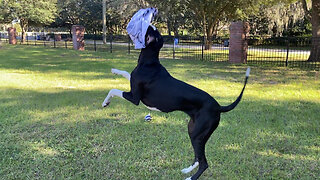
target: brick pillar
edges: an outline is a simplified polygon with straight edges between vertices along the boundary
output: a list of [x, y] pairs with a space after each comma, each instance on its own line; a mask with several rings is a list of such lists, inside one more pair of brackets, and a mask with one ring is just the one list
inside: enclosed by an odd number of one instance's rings
[[11, 27], [9, 28], [8, 29], [9, 43], [10, 44], [17, 44], [16, 35], [16, 29]]
[[73, 25], [72, 28], [72, 32], [73, 48], [76, 50], [83, 50], [85, 49], [84, 36], [85, 28], [83, 26], [77, 25]]
[[229, 62], [234, 63], [246, 63], [247, 61], [247, 54], [248, 44], [246, 38], [246, 37], [250, 30], [249, 23], [246, 23], [239, 21], [235, 22], [232, 22], [230, 28], [229, 57]]
[[56, 34], [54, 35], [55, 37], [56, 42], [57, 41], [61, 41], [62, 40], [61, 35], [62, 34]]

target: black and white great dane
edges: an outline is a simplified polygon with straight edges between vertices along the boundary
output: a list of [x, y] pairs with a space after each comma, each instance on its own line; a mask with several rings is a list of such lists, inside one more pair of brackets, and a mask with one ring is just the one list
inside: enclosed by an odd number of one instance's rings
[[208, 168], [208, 165], [205, 154], [205, 144], [211, 135], [218, 126], [221, 112], [227, 112], [235, 108], [240, 101], [246, 85], [250, 70], [248, 67], [247, 71], [244, 86], [238, 98], [231, 104], [227, 106], [220, 106], [216, 100], [207, 93], [195, 87], [174, 78], [168, 72], [160, 63], [159, 58], [159, 52], [163, 45], [163, 39], [158, 30], [150, 26], [149, 26], [145, 37], [146, 41], [146, 47], [141, 50], [137, 65], [130, 75], [128, 72], [115, 69], [110, 70], [114, 74], [122, 75], [130, 81], [131, 92], [125, 92], [115, 89], [110, 90], [102, 105], [104, 107], [108, 106], [112, 97], [117, 96], [125, 99], [136, 105], [138, 105], [141, 100], [150, 110], [158, 110], [166, 113], [178, 110], [184, 112], [190, 116], [190, 121], [188, 124], [188, 132], [194, 151], [195, 156], [194, 163], [189, 167], [182, 170], [182, 173], [188, 173], [198, 166], [199, 166], [198, 170], [193, 176], [186, 179], [187, 180], [197, 180], [203, 172]]

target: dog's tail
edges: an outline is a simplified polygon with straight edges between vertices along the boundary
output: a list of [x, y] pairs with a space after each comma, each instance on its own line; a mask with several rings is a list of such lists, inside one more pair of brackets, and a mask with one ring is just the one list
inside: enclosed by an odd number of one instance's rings
[[241, 99], [246, 86], [248, 78], [249, 78], [250, 71], [250, 67], [248, 67], [246, 73], [245, 81], [244, 86], [240, 94], [236, 100], [231, 104], [227, 106], [221, 106], [220, 108], [220, 112], [226, 112], [230, 111], [236, 107], [240, 101]]

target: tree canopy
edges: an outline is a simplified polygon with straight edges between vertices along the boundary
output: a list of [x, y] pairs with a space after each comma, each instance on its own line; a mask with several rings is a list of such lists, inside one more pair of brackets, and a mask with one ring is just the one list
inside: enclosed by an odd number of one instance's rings
[[[206, 49], [210, 48], [212, 43], [212, 39], [218, 32], [223, 27], [232, 21], [239, 20], [249, 21], [251, 25], [253, 34], [266, 34], [276, 36], [287, 34], [311, 33], [311, 29], [308, 25], [312, 26], [312, 36], [320, 39], [320, 0], [214, 0], [110, 0], [106, 0], [107, 6], [106, 17], [107, 15], [107, 28], [110, 33], [125, 33], [126, 26], [134, 13], [139, 9], [153, 6], [159, 9], [159, 15], [155, 22], [161, 28], [166, 29], [169, 36], [173, 32], [175, 36], [181, 35], [181, 31], [205, 36], [205, 41]], [[102, 0], [18, 0], [0, 0], [0, 23], [9, 23], [14, 20], [19, 22], [22, 30], [22, 40], [25, 40], [24, 35], [28, 26], [41, 26], [51, 24], [51, 27], [64, 27], [70, 30], [72, 25], [77, 24], [84, 25], [88, 32], [99, 31], [102, 29]], [[319, 40], [312, 42], [312, 49], [309, 61], [320, 61], [320, 45]]]
[[[240, 20], [245, 20], [250, 22], [254, 34], [267, 34], [277, 36], [282, 35], [290, 30], [292, 35], [296, 32], [309, 33], [307, 24], [312, 19], [304, 17], [311, 17], [310, 10], [311, 9], [304, 5], [309, 3], [305, 0], [223, 0], [153, 0], [106, 0], [107, 8], [106, 14], [107, 18], [107, 30], [111, 33], [125, 33], [125, 29], [127, 24], [134, 13], [141, 8], [151, 7], [155, 7], [159, 9], [159, 13], [155, 23], [161, 30], [165, 30], [168, 34], [178, 36], [186, 33], [190, 34], [203, 35], [207, 37], [206, 43], [210, 43], [212, 37], [216, 35], [222, 27], [226, 27], [231, 21]], [[0, 0], [0, 22], [10, 22], [13, 20], [18, 20], [23, 30], [27, 29], [29, 25], [46, 25], [51, 24], [51, 27], [63, 27], [69, 30], [73, 24], [85, 25], [87, 32], [98, 31], [102, 30], [102, 0], [22, 0], [18, 1], [14, 0]]]
[[31, 0], [18, 0], [20, 1], [12, 0], [3, 0], [1, 1], [0, 2], [0, 14], [1, 19], [0, 20], [3, 22], [10, 22], [14, 20], [15, 20], [19, 21], [22, 31], [23, 41], [24, 39], [24, 34], [28, 26], [31, 25], [35, 26], [44, 25], [52, 23], [55, 19], [57, 9], [56, 4], [56, 0], [39, 0], [35, 1]]

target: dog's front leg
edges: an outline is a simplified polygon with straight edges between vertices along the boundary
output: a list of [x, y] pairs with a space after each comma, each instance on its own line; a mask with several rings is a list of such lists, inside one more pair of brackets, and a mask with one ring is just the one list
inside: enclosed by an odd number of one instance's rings
[[120, 75], [124, 77], [130, 81], [131, 77], [130, 73], [126, 72], [127, 71], [123, 71], [116, 69], [112, 68], [111, 71], [113, 74]]
[[141, 95], [140, 92], [141, 92], [138, 87], [135, 86], [138, 86], [134, 84], [133, 86], [131, 83], [131, 91], [129, 92], [124, 92], [123, 94], [123, 98], [124, 98], [132, 103], [136, 105], [139, 105]]
[[110, 103], [111, 98], [114, 98], [112, 97], [117, 96], [123, 98], [123, 91], [116, 89], [111, 89], [108, 94], [104, 101], [103, 100], [102, 107], [105, 107], [109, 105]]
[[113, 96], [117, 96], [119, 97], [127, 100], [131, 102], [136, 105], [139, 105], [141, 94], [140, 95], [141, 91], [139, 85], [137, 83], [136, 84], [132, 78], [130, 83], [131, 89], [131, 91], [129, 92], [124, 92], [120, 90], [116, 89], [114, 89], [110, 90], [107, 96], [103, 102], [102, 105], [104, 107], [108, 106], [110, 103], [111, 98], [115, 97]]
[[132, 103], [136, 105], [139, 105], [140, 99], [141, 99], [142, 85], [137, 79], [136, 77], [135, 79], [133, 75], [133, 78], [130, 79], [130, 85], [131, 89], [130, 92], [123, 92], [123, 98], [124, 98]]
[[[122, 73], [124, 72], [124, 75], [125, 77], [130, 79], [130, 85], [131, 89], [130, 92], [124, 92], [120, 90], [116, 89], [114, 89], [110, 90], [107, 96], [103, 102], [102, 105], [104, 107], [108, 106], [112, 97], [117, 96], [127, 100], [131, 102], [136, 105], [139, 105], [141, 94], [141, 87], [137, 81], [133, 78], [131, 78], [129, 73], [124, 71], [116, 70], [117, 69], [112, 69], [113, 72], [118, 73]], [[119, 74], [121, 75], [123, 74]]]

